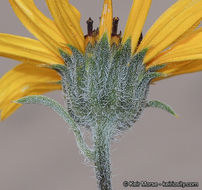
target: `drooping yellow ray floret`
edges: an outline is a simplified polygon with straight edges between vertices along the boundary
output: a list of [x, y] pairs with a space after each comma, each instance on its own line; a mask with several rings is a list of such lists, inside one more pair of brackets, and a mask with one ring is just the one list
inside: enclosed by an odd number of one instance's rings
[[156, 22], [147, 33], [139, 47], [138, 52], [146, 47], [150, 48], [145, 58], [145, 63], [149, 62], [150, 61], [162, 51], [169, 46], [188, 31], [188, 30], [192, 29], [193, 26], [201, 20], [202, 16], [202, 1], [200, 0], [180, 0], [164, 13]]
[[129, 37], [131, 37], [132, 43], [132, 53], [136, 49], [140, 35], [142, 31], [147, 15], [151, 4], [152, 0], [134, 0], [133, 3], [128, 19], [123, 37], [122, 42], [123, 40], [123, 44]]
[[202, 42], [201, 44], [202, 38], [202, 29], [197, 29], [199, 30], [194, 31], [190, 34], [184, 38], [180, 40], [170, 48], [167, 50], [159, 54], [150, 64], [151, 65], [155, 65], [165, 63], [165, 62], [172, 63], [183, 61], [185, 61], [202, 60]]
[[[191, 32], [183, 38], [178, 41], [167, 50], [159, 54], [153, 61], [149, 63], [148, 67], [149, 67], [153, 65], [157, 65], [167, 63], [166, 67], [160, 70], [160, 72], [167, 74], [167, 77], [188, 73], [190, 73], [202, 70], [202, 42], [201, 44], [202, 38], [202, 28]], [[164, 78], [162, 78], [156, 79], [156, 81], [160, 79]]]
[[56, 72], [50, 69], [46, 68], [42, 68], [37, 65], [39, 64], [29, 62], [28, 63], [24, 63], [20, 64], [13, 69], [11, 70], [3, 76], [0, 80], [0, 110], [2, 110], [1, 115], [1, 119], [5, 119], [15, 111], [19, 106], [20, 105], [16, 105], [13, 101], [27, 95], [36, 95], [44, 93], [55, 90], [61, 89], [61, 86], [56, 82], [60, 81], [60, 78]]
[[68, 0], [61, 0], [57, 1], [53, 0], [46, 0], [48, 7], [53, 17], [56, 24], [60, 31], [63, 35], [64, 36], [67, 43], [72, 45], [81, 51], [84, 52], [84, 37], [83, 32], [80, 25], [80, 13], [70, 4]]
[[[164, 73], [166, 76], [166, 78], [172, 77], [178, 75], [190, 73], [201, 71], [202, 71], [202, 61], [200, 60], [194, 60], [192, 61], [186, 61], [170, 63], [167, 63], [167, 66], [159, 71], [160, 72]], [[161, 77], [153, 80], [153, 82], [158, 81], [164, 79], [165, 79], [165, 77]]]
[[104, 0], [103, 10], [100, 22], [99, 35], [99, 39], [101, 39], [104, 33], [108, 33], [107, 34], [109, 40], [111, 39], [112, 27], [113, 12], [112, 11], [112, 0]]
[[56, 64], [60, 63], [62, 64], [63, 62], [61, 58], [55, 54], [54, 54], [48, 49], [39, 41], [33, 39], [7, 34], [0, 33], [0, 50], [1, 56], [7, 57], [10, 58], [21, 61], [27, 61], [42, 62], [49, 64]]
[[[134, 54], [146, 48], [149, 49], [145, 57], [144, 62], [147, 68], [156, 65], [167, 64], [164, 68], [158, 71], [165, 73], [169, 77], [181, 74], [194, 72], [202, 70], [202, 30], [197, 28], [202, 18], [202, 0], [179, 0], [164, 13], [154, 24], [145, 35], [142, 41], [140, 39], [141, 34], [152, 0], [134, 0], [132, 6], [125, 29], [122, 41], [120, 34], [117, 34], [118, 21], [118, 17], [113, 17], [112, 0], [104, 0], [103, 10], [100, 22], [99, 30], [93, 30], [91, 17], [88, 21], [88, 35], [84, 36], [83, 32], [80, 25], [80, 12], [66, 0], [45, 0], [54, 20], [49, 19], [37, 8], [33, 0], [9, 0], [14, 11], [24, 25], [38, 40], [31, 39], [8, 34], [0, 34], [0, 56], [14, 59], [23, 62], [0, 78], [0, 107], [2, 119], [5, 119], [17, 109], [19, 105], [12, 102], [13, 101], [27, 95], [36, 94], [36, 95], [48, 92], [54, 90], [61, 89], [61, 85], [54, 83], [61, 79], [56, 72], [46, 68], [38, 67], [42, 64], [64, 64], [59, 52], [60, 48], [70, 54], [71, 52], [66, 45], [69, 44], [80, 50], [80, 52], [85, 53], [85, 48], [89, 42], [93, 45], [106, 33], [110, 43], [118, 45], [123, 44], [130, 38], [132, 42], [132, 53]], [[154, 80], [159, 80], [163, 77]]]
[[66, 45], [67, 42], [64, 37], [59, 31], [55, 23], [40, 12], [35, 5], [33, 0], [9, 0], [10, 3], [14, 11], [20, 20], [29, 31], [39, 40], [40, 40], [43, 45], [52, 51], [53, 54], [55, 54], [59, 55], [58, 48], [62, 43]]

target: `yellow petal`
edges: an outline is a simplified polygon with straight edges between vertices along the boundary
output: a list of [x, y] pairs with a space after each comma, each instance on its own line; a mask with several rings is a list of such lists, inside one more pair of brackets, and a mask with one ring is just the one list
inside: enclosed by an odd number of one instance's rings
[[[17, 100], [25, 96], [34, 95], [39, 95], [52, 91], [56, 90], [60, 90], [60, 86], [55, 84], [56, 85], [54, 85], [47, 84], [43, 86], [43, 89], [40, 89], [32, 87], [32, 90], [30, 91], [25, 91], [24, 94], [19, 94], [19, 96], [16, 95], [15, 100]], [[5, 120], [6, 119], [15, 112], [18, 108], [22, 106], [22, 105], [14, 103], [13, 104], [13, 100], [9, 102], [0, 108], [2, 110], [1, 113], [1, 120]]]
[[6, 106], [8, 107], [6, 107], [2, 110], [1, 111], [1, 119], [2, 121], [6, 119], [20, 107], [22, 106], [22, 105], [14, 103], [11, 103]]
[[100, 22], [99, 33], [99, 39], [101, 39], [104, 34], [104, 33], [108, 33], [107, 34], [109, 41], [111, 40], [112, 26], [113, 13], [112, 4], [112, 0], [104, 0], [104, 2], [102, 14]]
[[80, 25], [80, 14], [78, 10], [70, 4], [68, 0], [58, 0], [60, 1], [54, 0], [46, 0], [46, 2], [53, 17], [57, 26], [67, 42], [67, 43], [72, 45], [81, 51], [84, 52], [84, 37], [83, 32]]
[[[81, 16], [81, 15], [77, 8], [75, 7], [71, 4], [69, 4], [70, 7], [75, 17], [78, 21], [79, 22], [80, 22]], [[79, 24], [79, 26], [80, 26], [80, 25]]]
[[55, 54], [59, 55], [59, 53], [58, 48], [62, 46], [64, 44], [66, 44], [65, 38], [63, 36], [59, 31], [56, 26], [55, 23], [40, 12], [35, 5], [33, 0], [9, 0], [10, 3], [13, 9], [18, 17], [27, 29], [37, 38], [43, 43], [43, 45], [50, 49]]
[[[14, 103], [13, 102], [12, 100], [11, 102], [7, 102], [9, 103], [7, 104], [0, 109], [2, 109], [1, 114], [1, 120], [5, 120], [6, 119], [15, 112], [18, 108], [22, 106], [22, 105]], [[17, 100], [25, 96], [32, 95], [39, 95], [55, 90], [59, 90], [59, 89], [58, 85], [54, 85], [54, 86], [51, 87], [53, 88], [48, 88], [46, 89], [45, 85], [43, 89], [44, 90], [40, 89], [38, 91], [37, 87], [36, 89], [33, 88], [31, 92], [27, 91], [26, 91], [23, 96], [22, 93], [20, 96], [16, 96], [16, 99], [14, 100]]]
[[185, 7], [189, 5], [190, 4], [192, 0], [178, 0], [178, 1], [165, 11], [151, 27], [145, 36], [141, 44], [138, 49], [144, 49], [144, 47], [148, 47], [149, 42], [154, 38], [156, 37], [156, 34], [160, 32], [163, 27], [164, 27], [166, 23], [168, 23], [174, 18], [181, 12], [185, 9]]
[[197, 60], [193, 61], [189, 61], [173, 63], [169, 63], [166, 67], [158, 71], [161, 72], [167, 75], [168, 76], [159, 78], [153, 80], [152, 82], [158, 81], [166, 78], [172, 77], [178, 75], [190, 73], [201, 71], [202, 71], [202, 60]]
[[132, 53], [136, 49], [143, 27], [151, 5], [152, 0], [134, 0], [133, 3], [128, 19], [122, 41], [123, 41], [124, 44], [128, 38], [131, 38], [132, 42]]
[[189, 63], [182, 65], [184, 66], [178, 67], [175, 71], [174, 69], [171, 73], [170, 71], [170, 75], [174, 76], [177, 75], [188, 73], [190, 73], [197, 72], [202, 70], [202, 60], [195, 60], [197, 61], [187, 62]]
[[[23, 91], [24, 91], [28, 89], [30, 85], [32, 85], [36, 82], [40, 83], [49, 82], [51, 83], [56, 82], [61, 79], [60, 78], [56, 71], [54, 71], [47, 68], [39, 67], [38, 68], [38, 64], [26, 63], [24, 63], [17, 66], [4, 75], [0, 80], [0, 100], [2, 100], [2, 96], [12, 96], [14, 95], [13, 90], [17, 92], [20, 91], [16, 89], [20, 89], [22, 85], [24, 87], [20, 90]], [[1, 106], [1, 102], [0, 104]]]
[[63, 63], [62, 59], [54, 54], [49, 50], [45, 47], [39, 41], [24, 37], [17, 36], [13, 35], [0, 33], [0, 56], [2, 56], [18, 60], [25, 61], [29, 60], [32, 61], [39, 62], [43, 62], [49, 64], [56, 64]]
[[184, 38], [183, 38], [176, 43], [169, 49], [158, 55], [152, 62], [148, 63], [149, 66], [166, 63], [178, 62], [185, 61], [202, 60], [202, 42], [201, 44], [202, 38], [202, 29], [198, 29], [200, 30], [194, 31], [188, 35]]
[[16, 110], [19, 106], [16, 106], [12, 101], [16, 100], [24, 96], [31, 95], [35, 95], [40, 94], [51, 91], [61, 89], [61, 85], [57, 84], [56, 82], [60, 80], [61, 80], [59, 75], [54, 71], [47, 68], [44, 68], [38, 67], [38, 64], [26, 63], [22, 63], [4, 75], [0, 80], [0, 110], [2, 110], [1, 115], [1, 116], [4, 120], [7, 117]]
[[151, 28], [146, 35], [143, 40], [138, 49], [138, 51], [139, 51], [147, 47], [149, 47], [150, 48], [145, 58], [145, 63], [149, 62], [151, 60], [160, 52], [176, 41], [179, 38], [185, 34], [188, 30], [194, 26], [201, 20], [202, 16], [202, 1], [200, 0], [181, 0], [176, 3], [161, 16]]

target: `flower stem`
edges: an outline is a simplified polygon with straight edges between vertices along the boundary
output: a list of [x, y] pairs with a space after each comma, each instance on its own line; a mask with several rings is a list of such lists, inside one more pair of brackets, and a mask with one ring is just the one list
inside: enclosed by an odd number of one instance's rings
[[95, 163], [95, 170], [97, 181], [98, 189], [101, 190], [112, 190], [111, 179], [111, 169], [110, 164], [111, 166], [110, 159], [110, 139], [108, 135], [106, 134], [104, 129], [100, 127], [98, 127], [96, 131], [96, 134], [94, 140], [95, 160], [94, 165]]

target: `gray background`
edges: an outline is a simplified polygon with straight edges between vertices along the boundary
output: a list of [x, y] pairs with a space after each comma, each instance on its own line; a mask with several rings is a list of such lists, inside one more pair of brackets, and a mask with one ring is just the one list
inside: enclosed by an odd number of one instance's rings
[[[151, 87], [150, 94], [150, 98], [158, 99], [167, 103], [173, 107], [180, 117], [177, 119], [167, 113], [160, 110], [150, 109], [146, 110], [140, 121], [136, 123], [135, 127], [129, 131], [112, 146], [112, 166], [113, 186], [115, 190], [124, 189], [121, 183], [125, 180], [139, 180], [158, 181], [167, 180], [198, 181], [202, 184], [202, 96], [202, 73], [195, 73], [176, 77], [159, 82]], [[25, 105], [16, 112], [7, 120], [0, 123], [0, 190], [63, 190], [96, 189], [96, 184], [94, 176], [93, 169], [85, 163], [83, 158], [79, 153], [72, 132], [58, 116], [50, 110], [41, 106], [33, 105]], [[1, 0], [0, 5], [0, 32], [6, 33], [10, 33], [23, 36], [33, 37], [23, 26], [15, 15], [7, 0]], [[97, 24], [101, 13], [102, 5], [102, 1], [88, 0], [74, 0], [73, 3], [82, 13], [82, 27], [86, 28], [85, 22], [90, 15]], [[166, 9], [176, 1], [174, 0], [154, 0], [144, 29], [144, 33], [160, 15]], [[123, 30], [130, 8], [132, 0], [113, 0], [114, 15], [120, 17], [120, 29]], [[0, 59], [0, 76], [18, 63], [15, 61], [3, 58]], [[37, 6], [47, 15], [49, 15], [44, 0], [36, 0]], [[59, 92], [56, 92], [47, 94], [62, 103], [62, 97]], [[162, 189], [160, 188], [150, 188], [153, 189]]]

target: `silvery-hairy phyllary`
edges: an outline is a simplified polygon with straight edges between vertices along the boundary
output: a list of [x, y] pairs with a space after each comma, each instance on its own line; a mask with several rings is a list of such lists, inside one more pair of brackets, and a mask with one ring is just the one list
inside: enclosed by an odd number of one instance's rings
[[[0, 55], [23, 62], [4, 75], [0, 81], [0, 106], [2, 119], [8, 118], [21, 104], [41, 104], [49, 107], [62, 117], [73, 130], [79, 149], [86, 159], [93, 163], [99, 190], [108, 190], [112, 189], [111, 181], [110, 146], [114, 138], [133, 126], [146, 108], [151, 107], [163, 109], [176, 116], [175, 112], [167, 105], [157, 100], [148, 100], [149, 86], [156, 81], [180, 74], [200, 71], [202, 67], [201, 61], [202, 57], [202, 32], [199, 26], [202, 15], [202, 0], [179, 0], [158, 19], [143, 38], [142, 29], [151, 4], [151, 0], [134, 0], [123, 36], [118, 31], [119, 17], [112, 17], [112, 0], [105, 0], [99, 28], [93, 29], [93, 21], [90, 17], [87, 22], [88, 33], [84, 37], [80, 24], [80, 12], [66, 0], [45, 0], [54, 20], [45, 17], [36, 7], [33, 0], [9, 0], [16, 14], [29, 31], [36, 36], [37, 40], [6, 34], [0, 34]], [[65, 102], [64, 107], [53, 100], [40, 94], [58, 89], [62, 90]], [[82, 133], [86, 130], [90, 132], [92, 147], [86, 143]]]

